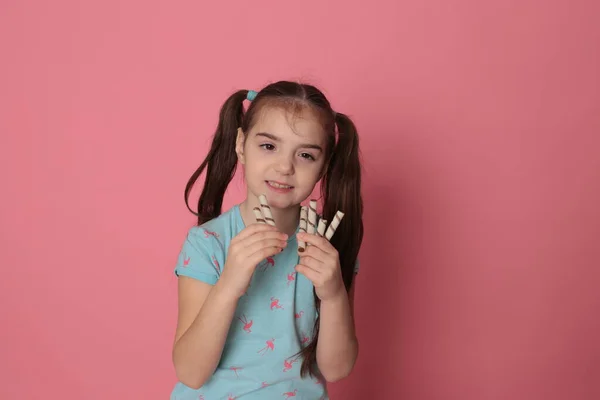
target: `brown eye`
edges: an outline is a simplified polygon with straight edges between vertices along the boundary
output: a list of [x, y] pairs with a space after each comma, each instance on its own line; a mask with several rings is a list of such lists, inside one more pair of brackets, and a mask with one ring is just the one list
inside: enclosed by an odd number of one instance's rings
[[311, 154], [307, 153], [302, 153], [299, 155], [303, 158], [307, 159], [312, 160], [314, 161], [315, 159]]
[[260, 145], [260, 147], [266, 150], [274, 150], [274, 145], [267, 143], [268, 144], [264, 144]]

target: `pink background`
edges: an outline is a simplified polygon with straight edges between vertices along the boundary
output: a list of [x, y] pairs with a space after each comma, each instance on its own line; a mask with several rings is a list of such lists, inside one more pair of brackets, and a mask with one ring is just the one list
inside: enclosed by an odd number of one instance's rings
[[[323, 87], [337, 110], [350, 114], [360, 128], [365, 165], [364, 185], [366, 237], [361, 251], [362, 269], [357, 288], [357, 328], [361, 343], [360, 358], [352, 376], [332, 387], [332, 399], [600, 399], [600, 105], [600, 8], [595, 1], [527, 1], [424, 0], [408, 2], [286, 1], [196, 2], [137, 1], [57, 2], [4, 0], [0, 6], [0, 125], [1, 173], [0, 399], [167, 399], [175, 379], [170, 357], [176, 318], [176, 280], [172, 269], [186, 230], [195, 221], [183, 206], [183, 186], [206, 152], [220, 105], [234, 89], [257, 88], [277, 79], [303, 79]], [[239, 180], [226, 200], [227, 207], [242, 198]]]

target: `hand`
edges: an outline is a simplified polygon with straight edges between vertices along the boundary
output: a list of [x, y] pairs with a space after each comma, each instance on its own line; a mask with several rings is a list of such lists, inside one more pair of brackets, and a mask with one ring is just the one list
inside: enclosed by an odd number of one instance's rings
[[250, 225], [243, 230], [235, 237], [231, 241], [222, 274], [218, 282], [221, 284], [223, 289], [230, 291], [232, 295], [238, 298], [244, 295], [249, 285], [256, 266], [263, 260], [280, 252], [287, 246], [287, 235], [280, 232], [274, 227], [267, 224], [261, 224], [255, 223]]
[[296, 271], [302, 274], [313, 283], [318, 297], [323, 301], [335, 298], [345, 291], [341, 270], [338, 252], [326, 238], [306, 233], [297, 233], [297, 239], [303, 241], [308, 244], [304, 252], [300, 253], [300, 264], [296, 266]]

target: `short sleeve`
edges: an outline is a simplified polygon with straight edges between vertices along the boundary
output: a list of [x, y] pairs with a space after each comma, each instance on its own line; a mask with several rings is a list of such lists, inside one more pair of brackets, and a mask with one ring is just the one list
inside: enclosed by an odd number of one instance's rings
[[189, 230], [178, 257], [174, 273], [178, 276], [187, 276], [201, 281], [211, 285], [215, 284], [219, 278], [221, 271], [221, 266], [218, 260], [220, 258], [215, 251], [215, 247], [212, 242], [212, 238], [207, 235], [202, 235], [198, 228], [195, 227]]

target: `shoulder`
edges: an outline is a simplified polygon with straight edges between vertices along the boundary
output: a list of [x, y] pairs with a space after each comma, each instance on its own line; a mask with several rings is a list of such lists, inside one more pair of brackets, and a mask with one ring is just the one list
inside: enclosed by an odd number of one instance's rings
[[201, 225], [190, 228], [188, 234], [198, 239], [204, 240], [209, 239], [212, 243], [216, 242], [225, 243], [238, 234], [239, 229], [239, 225], [237, 220], [237, 216], [235, 208], [231, 208], [217, 217], [202, 224]]
[[238, 226], [234, 210], [230, 210], [217, 217], [200, 225], [189, 228], [177, 260], [175, 271], [178, 276], [187, 276], [198, 279], [210, 284], [214, 284], [217, 280], [221, 273], [222, 266], [224, 265], [229, 244], [231, 240], [237, 233]]

